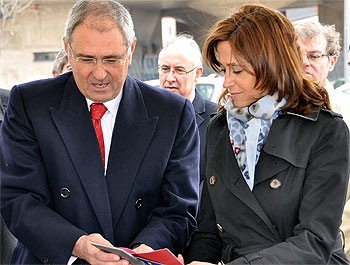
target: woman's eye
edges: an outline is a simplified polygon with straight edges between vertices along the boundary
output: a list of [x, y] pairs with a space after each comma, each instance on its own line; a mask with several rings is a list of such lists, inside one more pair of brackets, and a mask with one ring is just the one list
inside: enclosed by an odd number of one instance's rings
[[244, 70], [233, 70], [232, 72], [235, 74], [239, 74]]
[[222, 73], [226, 73], [226, 69], [220, 69], [221, 74]]

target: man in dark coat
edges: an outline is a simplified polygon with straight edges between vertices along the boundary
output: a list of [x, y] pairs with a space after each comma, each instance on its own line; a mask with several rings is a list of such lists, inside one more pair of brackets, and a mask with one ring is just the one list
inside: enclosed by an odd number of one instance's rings
[[66, 264], [70, 262], [81, 262], [93, 264], [125, 264], [118, 255], [104, 252], [93, 246], [90, 242], [131, 248], [137, 253], [166, 247], [176, 255], [183, 251], [196, 224], [195, 218], [198, 206], [199, 168], [199, 139], [194, 112], [190, 101], [173, 93], [149, 86], [129, 76], [128, 70], [136, 44], [135, 32], [130, 14], [122, 5], [112, 0], [77, 1], [69, 13], [64, 36], [64, 45], [73, 70], [52, 79], [40, 80], [12, 87], [9, 103], [1, 129], [1, 210], [5, 223], [19, 241], [12, 257], [12, 264]]
[[160, 87], [170, 90], [187, 98], [192, 102], [196, 115], [196, 120], [200, 136], [200, 171], [201, 187], [205, 174], [205, 152], [206, 130], [212, 113], [216, 113], [217, 105], [209, 100], [205, 99], [199, 91], [195, 89], [195, 85], [203, 72], [201, 51], [197, 43], [193, 40], [192, 36], [185, 34], [178, 35], [178, 36], [164, 48], [163, 48], [159, 54], [159, 71]]

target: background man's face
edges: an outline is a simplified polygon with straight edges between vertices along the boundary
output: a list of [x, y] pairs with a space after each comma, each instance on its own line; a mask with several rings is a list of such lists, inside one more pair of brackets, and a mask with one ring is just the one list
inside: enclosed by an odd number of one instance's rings
[[[198, 80], [203, 70], [201, 67], [195, 69], [187, 74], [182, 75], [178, 75], [172, 71], [168, 73], [164, 73], [159, 70], [160, 87], [170, 90], [187, 98], [190, 98], [195, 88], [195, 84]], [[168, 67], [172, 70], [176, 69], [183, 69], [186, 71], [192, 70], [196, 66], [194, 61], [193, 54], [191, 54], [184, 49], [169, 48], [162, 51], [159, 55], [159, 67]]]
[[323, 55], [319, 60], [313, 60], [307, 58], [306, 54], [327, 54], [328, 52], [326, 49], [327, 44], [326, 39], [322, 36], [318, 36], [311, 39], [307, 40], [298, 39], [298, 43], [301, 49], [304, 53], [304, 58], [303, 56], [305, 71], [307, 75], [308, 75], [310, 79], [317, 83], [321, 86], [325, 86], [327, 78], [329, 72], [333, 71], [337, 58], [336, 56], [332, 56], [328, 57]]

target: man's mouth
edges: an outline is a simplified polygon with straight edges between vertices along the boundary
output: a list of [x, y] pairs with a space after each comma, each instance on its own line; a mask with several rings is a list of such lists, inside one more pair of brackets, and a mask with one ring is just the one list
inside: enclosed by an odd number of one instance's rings
[[99, 88], [104, 88], [110, 83], [100, 83], [96, 84], [92, 84], [94, 87]]

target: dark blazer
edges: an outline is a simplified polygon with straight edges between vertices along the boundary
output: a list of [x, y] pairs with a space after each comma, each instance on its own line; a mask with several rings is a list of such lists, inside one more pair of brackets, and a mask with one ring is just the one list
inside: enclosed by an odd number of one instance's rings
[[[9, 231], [2, 219], [1, 214], [0, 216], [0, 264], [9, 264], [10, 262], [11, 255], [14, 249], [17, 242], [17, 241], [14, 237]], [[10, 91], [5, 89], [0, 89], [0, 125], [2, 123], [7, 105]]]
[[195, 93], [195, 97], [192, 103], [195, 111], [196, 117], [196, 122], [199, 130], [200, 140], [200, 175], [201, 183], [204, 179], [205, 175], [205, 150], [206, 132], [209, 121], [211, 117], [210, 115], [217, 112], [217, 104], [204, 98], [200, 92], [196, 89]]
[[144, 243], [155, 249], [168, 248], [176, 254], [183, 251], [196, 224], [195, 219], [198, 201], [199, 171], [199, 140], [194, 111], [189, 100], [168, 91], [154, 88], [128, 76], [124, 84], [123, 93], [114, 128], [106, 175], [105, 177], [98, 142], [85, 99], [78, 89], [71, 72], [52, 79], [42, 80], [16, 86], [11, 91], [9, 104], [1, 132], [2, 161], [1, 166], [1, 197], [2, 215], [10, 230], [19, 240], [12, 259], [14, 264], [32, 264], [45, 263], [66, 264], [77, 239], [84, 234], [99, 233], [116, 246], [130, 247], [139, 243]]
[[227, 264], [349, 264], [342, 249], [339, 228], [346, 195], [349, 172], [349, 132], [343, 120], [335, 113], [322, 109], [305, 116], [288, 113], [281, 114], [273, 123], [256, 167], [254, 188], [251, 192], [239, 169], [230, 143], [225, 111], [220, 112], [210, 123], [207, 134], [207, 168], [198, 221], [200, 226], [194, 233], [186, 255], [187, 262], [194, 260], [216, 263], [222, 259]]

